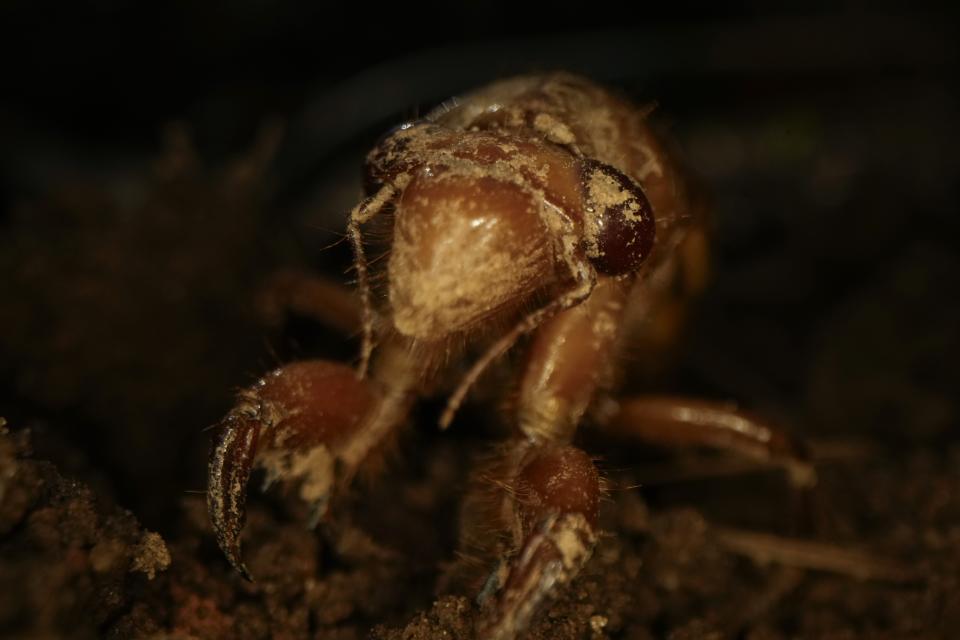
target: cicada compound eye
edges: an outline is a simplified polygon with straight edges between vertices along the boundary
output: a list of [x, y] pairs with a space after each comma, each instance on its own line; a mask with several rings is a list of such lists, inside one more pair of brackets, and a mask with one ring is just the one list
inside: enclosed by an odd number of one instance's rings
[[653, 248], [655, 235], [655, 221], [652, 208], [641, 187], [626, 175], [611, 166], [592, 159], [585, 159], [582, 166], [585, 225], [588, 257], [599, 273], [612, 276], [621, 275], [638, 270]]

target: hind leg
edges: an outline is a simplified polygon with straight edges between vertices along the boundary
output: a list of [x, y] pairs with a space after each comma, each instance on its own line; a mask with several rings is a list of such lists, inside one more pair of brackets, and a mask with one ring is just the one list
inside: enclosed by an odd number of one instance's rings
[[731, 404], [677, 396], [640, 396], [617, 401], [601, 420], [601, 427], [607, 432], [619, 436], [646, 441], [660, 446], [681, 447], [705, 446], [728, 451], [785, 469], [793, 485], [799, 488], [810, 488], [816, 483], [816, 472], [804, 444], [778, 426]]

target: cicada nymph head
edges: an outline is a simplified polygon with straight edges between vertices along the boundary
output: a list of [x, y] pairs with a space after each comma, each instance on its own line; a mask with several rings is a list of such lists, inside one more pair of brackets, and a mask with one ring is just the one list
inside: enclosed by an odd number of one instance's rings
[[554, 248], [544, 212], [544, 183], [560, 180], [573, 185], [576, 174], [573, 158], [560, 149], [544, 149], [542, 144], [514, 135], [480, 131], [462, 132], [431, 123], [418, 123], [395, 130], [367, 157], [366, 178], [371, 187], [402, 182], [402, 188], [392, 205], [395, 213], [387, 274], [389, 305], [394, 327], [400, 334], [422, 341], [435, 341], [470, 330], [495, 314], [519, 308], [536, 290], [550, 285], [554, 276]]
[[552, 274], [552, 257], [535, 198], [516, 184], [488, 175], [473, 175], [447, 167], [424, 166], [413, 178], [401, 197], [398, 207], [402, 214], [396, 217], [393, 244], [388, 266], [390, 303], [395, 327], [403, 334], [422, 340], [429, 340], [469, 328], [497, 311], [526, 298]]
[[654, 237], [653, 211], [639, 184], [609, 165], [583, 156], [534, 134], [498, 129], [457, 131], [432, 122], [403, 125], [384, 138], [367, 159], [366, 178], [369, 189], [396, 188], [398, 192], [391, 206], [395, 213], [391, 251], [387, 267], [388, 296], [394, 328], [401, 334], [422, 341], [440, 340], [522, 307], [538, 291], [563, 289], [565, 281], [584, 278], [583, 268], [610, 277], [635, 272], [650, 252]]

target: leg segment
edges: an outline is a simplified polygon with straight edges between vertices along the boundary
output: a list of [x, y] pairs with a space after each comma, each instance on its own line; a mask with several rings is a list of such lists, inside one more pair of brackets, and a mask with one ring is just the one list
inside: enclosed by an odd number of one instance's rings
[[318, 518], [325, 510], [327, 501], [333, 490], [339, 451], [363, 434], [366, 418], [379, 402], [378, 394], [347, 366], [326, 361], [302, 361], [276, 370], [239, 394], [238, 403], [220, 423], [220, 433], [210, 458], [207, 496], [208, 508], [218, 543], [233, 566], [250, 580], [250, 576], [241, 559], [239, 537], [245, 514], [246, 484], [254, 467], [265, 469], [267, 485], [278, 478], [300, 480], [300, 496], [315, 508]]
[[632, 285], [632, 281], [600, 278], [589, 298], [579, 305], [566, 310], [551, 319], [538, 329], [528, 352], [525, 370], [519, 382], [516, 422], [521, 433], [534, 442], [570, 441], [598, 391], [608, 386], [614, 380], [615, 352], [619, 345], [620, 326], [626, 298]]
[[353, 291], [318, 275], [297, 269], [288, 268], [279, 270], [267, 278], [259, 293], [257, 307], [267, 321], [276, 324], [282, 321], [287, 312], [291, 311], [313, 319], [331, 328], [346, 334], [352, 334], [362, 327], [362, 308]]
[[588, 455], [569, 444], [598, 389], [604, 387], [612, 380], [612, 355], [618, 346], [619, 322], [632, 281], [602, 277], [584, 302], [559, 313], [537, 328], [519, 386], [517, 413], [518, 439], [507, 452], [498, 470], [490, 474], [489, 483], [498, 490], [487, 504], [494, 507], [487, 512], [478, 509], [479, 516], [511, 533], [500, 553], [503, 558], [480, 595], [488, 611], [478, 637], [500, 640], [513, 640], [526, 630], [537, 611], [564, 585], [572, 581], [590, 557], [598, 536], [597, 517], [602, 490], [600, 476]]
[[208, 473], [208, 508], [218, 542], [232, 564], [249, 579], [249, 574], [241, 562], [239, 536], [243, 524], [247, 482], [254, 467], [265, 469], [267, 485], [277, 479], [298, 480], [301, 499], [314, 506], [316, 520], [325, 514], [330, 497], [349, 485], [358, 470], [397, 427], [404, 424], [423, 377], [422, 365], [411, 358], [407, 346], [388, 340], [381, 346], [372, 377], [362, 379], [347, 365], [319, 360], [294, 363], [276, 370], [239, 394], [238, 403], [219, 424], [220, 432], [211, 455]]
[[674, 396], [649, 396], [621, 400], [601, 421], [604, 430], [615, 435], [644, 440], [656, 444], [675, 447], [706, 446], [733, 452], [770, 464], [782, 466], [788, 473], [793, 485], [803, 488], [811, 487], [816, 481], [816, 474], [808, 453], [802, 443], [781, 429], [731, 404]]
[[600, 476], [589, 457], [582, 451], [570, 446], [549, 445], [541, 448], [524, 442], [517, 444], [510, 457], [517, 461], [507, 466], [513, 470], [500, 484], [500, 524], [509, 531], [510, 548], [484, 588], [480, 598], [487, 614], [478, 630], [479, 637], [491, 640], [511, 640], [526, 630], [532, 618], [555, 593], [555, 587], [570, 582], [590, 558], [597, 539], [597, 523], [601, 490]]
[[543, 307], [527, 315], [509, 331], [495, 341], [469, 370], [450, 397], [446, 407], [439, 421], [439, 428], [444, 429], [448, 428], [467, 393], [485, 371], [494, 361], [505, 353], [523, 336], [535, 330], [546, 321], [565, 310], [575, 307], [589, 296], [595, 285], [593, 279], [580, 282], [570, 291], [553, 300]]

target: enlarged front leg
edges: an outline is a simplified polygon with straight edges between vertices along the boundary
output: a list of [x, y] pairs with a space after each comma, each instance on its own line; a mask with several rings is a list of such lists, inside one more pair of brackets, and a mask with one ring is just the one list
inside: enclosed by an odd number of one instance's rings
[[[528, 441], [514, 442], [507, 454], [506, 473], [502, 478], [492, 478], [497, 488], [490, 515], [499, 519], [501, 528], [508, 530], [508, 549], [479, 597], [487, 612], [478, 630], [478, 636], [487, 640], [512, 640], [525, 631], [536, 613], [555, 595], [555, 591], [571, 581], [591, 557], [598, 536], [597, 521], [602, 488], [600, 475], [587, 454], [572, 446], [555, 445], [537, 446]], [[483, 524], [489, 529], [491, 522]]]
[[349, 367], [336, 363], [318, 360], [293, 363], [269, 373], [251, 387], [240, 392], [237, 404], [219, 424], [220, 432], [210, 458], [207, 498], [209, 512], [218, 543], [233, 566], [247, 578], [251, 578], [241, 559], [239, 537], [245, 516], [246, 486], [253, 469], [258, 466], [266, 471], [266, 486], [278, 478], [300, 480], [300, 496], [312, 506], [317, 517], [323, 514], [333, 488], [338, 452], [361, 433], [366, 418], [378, 401], [378, 394]]
[[241, 559], [239, 538], [245, 514], [246, 486], [254, 467], [265, 470], [267, 485], [278, 479], [299, 481], [299, 496], [314, 508], [313, 524], [325, 514], [330, 497], [339, 489], [348, 486], [359, 468], [386, 436], [404, 422], [413, 400], [418, 373], [403, 349], [392, 349], [387, 345], [372, 378], [362, 379], [347, 365], [321, 360], [297, 362], [275, 370], [239, 394], [238, 403], [219, 424], [220, 430], [209, 464], [207, 500], [209, 512], [218, 543], [233, 566], [249, 579], [250, 575]]
[[479, 496], [481, 508], [465, 515], [482, 521], [466, 524], [466, 546], [483, 548], [484, 541], [470, 531], [482, 531], [492, 523], [509, 532], [502, 548], [500, 565], [489, 578], [480, 598], [487, 610], [478, 637], [499, 640], [516, 639], [527, 629], [538, 610], [577, 575], [591, 555], [599, 535], [597, 522], [602, 486], [600, 475], [587, 454], [569, 444], [598, 390], [611, 380], [611, 353], [617, 348], [621, 313], [632, 281], [601, 278], [588, 300], [555, 316], [537, 330], [520, 383], [515, 418], [519, 433], [498, 464], [480, 478], [486, 482], [487, 496]]

